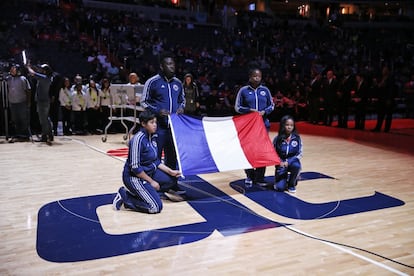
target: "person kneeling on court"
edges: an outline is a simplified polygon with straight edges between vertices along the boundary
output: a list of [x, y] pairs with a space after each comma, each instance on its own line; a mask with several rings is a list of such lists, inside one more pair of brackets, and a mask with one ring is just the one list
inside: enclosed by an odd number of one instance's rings
[[157, 138], [156, 140], [157, 121], [156, 116], [149, 111], [143, 111], [139, 116], [141, 127], [129, 142], [128, 157], [125, 163], [123, 173], [123, 182], [125, 186], [120, 188], [113, 201], [113, 205], [116, 210], [120, 210], [122, 205], [127, 209], [153, 214], [161, 212], [163, 206], [161, 198], [173, 201], [181, 201], [185, 199], [174, 191], [178, 186], [177, 179], [181, 174], [178, 170], [174, 170], [166, 166], [157, 156]]
[[280, 158], [281, 163], [275, 167], [275, 178], [274, 189], [277, 191], [283, 191], [287, 190], [292, 193], [296, 192], [297, 181], [301, 170], [301, 164], [300, 160], [302, 157], [302, 144], [300, 135], [297, 133], [294, 120], [292, 116], [286, 114], [281, 120], [278, 135], [274, 138], [273, 143], [276, 151]]

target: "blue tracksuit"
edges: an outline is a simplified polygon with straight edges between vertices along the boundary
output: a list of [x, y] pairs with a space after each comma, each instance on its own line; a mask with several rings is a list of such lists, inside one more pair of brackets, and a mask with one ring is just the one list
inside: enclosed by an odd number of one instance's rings
[[[122, 199], [126, 208], [132, 209], [137, 211], [149, 213], [157, 213], [161, 212], [163, 206], [158, 192], [168, 191], [169, 189], [177, 184], [176, 178], [169, 175], [159, 169], [158, 166], [161, 162], [157, 154], [157, 135], [150, 136], [145, 129], [142, 129], [135, 134], [129, 143], [129, 148], [128, 157], [125, 163], [123, 173], [123, 183], [129, 189], [125, 194], [121, 194]], [[160, 190], [156, 191], [151, 185], [151, 184], [136, 176], [143, 171], [160, 184]]]
[[[235, 106], [235, 111], [241, 114], [246, 114], [252, 112], [251, 109], [254, 109], [258, 111], [264, 111], [263, 120], [265, 125], [268, 131], [270, 128], [270, 123], [267, 117], [274, 109], [274, 105], [273, 100], [271, 94], [269, 90], [266, 86], [260, 85], [255, 89], [251, 85], [247, 85], [240, 88], [236, 97]], [[258, 183], [264, 182], [264, 178], [266, 167], [259, 167], [261, 168], [247, 169], [245, 170], [247, 177], [251, 179], [253, 182]]]
[[142, 106], [157, 115], [158, 129], [157, 131], [158, 135], [158, 156], [160, 160], [164, 149], [165, 160], [165, 164], [172, 169], [177, 169], [177, 160], [170, 130], [168, 127], [168, 116], [161, 116], [160, 111], [165, 110], [169, 111], [170, 114], [175, 113], [181, 108], [184, 109], [185, 105], [185, 99], [184, 90], [181, 82], [178, 78], [174, 77], [169, 80], [160, 73], [152, 77], [145, 82], [143, 90], [143, 94], [140, 102]]
[[254, 109], [258, 111], [265, 111], [265, 115], [263, 117], [264, 122], [267, 129], [271, 128], [270, 127], [270, 123], [267, 117], [274, 109], [274, 105], [273, 101], [272, 96], [269, 90], [266, 86], [260, 85], [255, 89], [249, 85], [247, 85], [240, 88], [237, 95], [235, 103], [235, 111], [241, 114], [251, 113], [250, 109]]
[[[299, 134], [292, 133], [289, 139], [280, 139], [276, 136], [273, 141], [273, 144], [277, 153], [279, 156], [281, 161], [288, 161], [288, 167], [276, 166], [275, 177], [275, 183], [278, 190], [284, 190], [288, 187], [295, 186], [301, 169], [301, 164], [300, 160], [302, 157], [302, 144], [301, 139]], [[290, 172], [290, 178], [288, 179], [288, 172]]]
[[183, 87], [181, 82], [178, 78], [174, 77], [168, 81], [162, 74], [157, 74], [146, 81], [144, 85], [142, 97], [140, 102], [142, 106], [157, 115], [159, 127], [164, 128], [168, 127], [168, 116], [160, 116], [160, 111], [163, 109], [169, 111], [169, 114], [176, 113], [179, 108], [184, 109], [185, 105], [185, 97]]

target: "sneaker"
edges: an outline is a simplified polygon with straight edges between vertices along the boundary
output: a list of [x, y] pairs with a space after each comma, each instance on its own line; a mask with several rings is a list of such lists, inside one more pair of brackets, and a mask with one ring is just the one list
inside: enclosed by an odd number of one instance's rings
[[288, 188], [288, 192], [292, 193], [296, 193], [296, 188], [293, 186]]
[[182, 189], [177, 185], [173, 187], [172, 190], [172, 192], [173, 190], [175, 194], [180, 195], [185, 195], [186, 193], [186, 191]]
[[270, 183], [266, 182], [263, 180], [261, 181], [257, 181], [256, 184], [262, 187], [267, 187], [271, 185]]
[[51, 146], [52, 144], [52, 140], [49, 138], [47, 138], [46, 143], [47, 145]]
[[182, 196], [178, 194], [175, 191], [171, 190], [167, 191], [169, 192], [164, 192], [164, 194], [170, 201], [175, 202], [180, 202], [185, 200]]
[[275, 185], [274, 183], [273, 188], [276, 192], [284, 192], [284, 190], [280, 189], [276, 183]]
[[252, 187], [253, 183], [252, 178], [251, 180], [248, 176], [245, 180], [245, 186], [248, 187]]
[[115, 197], [113, 201], [113, 206], [115, 210], [120, 210], [123, 203], [122, 197], [121, 196], [119, 192], [118, 192]]

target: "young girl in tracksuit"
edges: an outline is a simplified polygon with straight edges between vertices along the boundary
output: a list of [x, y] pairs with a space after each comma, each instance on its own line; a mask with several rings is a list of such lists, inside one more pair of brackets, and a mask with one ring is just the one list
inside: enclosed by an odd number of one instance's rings
[[[262, 73], [260, 69], [254, 68], [249, 71], [249, 80], [247, 85], [240, 88], [237, 94], [235, 102], [235, 111], [241, 114], [246, 114], [252, 112], [258, 112], [262, 117], [266, 128], [269, 132], [270, 127], [270, 123], [267, 117], [274, 109], [274, 103], [269, 89], [265, 85], [261, 84], [262, 80]], [[251, 187], [253, 183], [263, 186], [267, 186], [269, 184], [264, 181], [264, 178], [266, 167], [261, 167], [257, 168], [245, 169], [246, 176], [245, 183], [246, 187]]]
[[123, 175], [123, 182], [126, 187], [121, 187], [113, 201], [114, 208], [119, 211], [122, 205], [126, 208], [141, 212], [153, 214], [161, 212], [163, 205], [161, 200], [161, 196], [165, 197], [173, 201], [178, 201], [179, 196], [172, 194], [175, 192], [169, 191], [177, 185], [177, 178], [180, 174], [179, 170], [174, 170], [161, 163], [157, 153], [157, 135], [155, 134], [157, 129], [157, 121], [156, 116], [149, 111], [144, 111], [138, 116], [142, 127], [133, 137], [129, 143], [129, 148], [128, 157], [124, 166]]
[[277, 191], [283, 191], [287, 190], [292, 193], [296, 192], [296, 187], [299, 174], [301, 170], [301, 164], [300, 160], [302, 156], [302, 144], [300, 136], [296, 130], [295, 123], [293, 117], [289, 115], [285, 115], [281, 120], [278, 135], [274, 138], [273, 143], [276, 151], [280, 158], [281, 163], [275, 167], [275, 180], [274, 189]]

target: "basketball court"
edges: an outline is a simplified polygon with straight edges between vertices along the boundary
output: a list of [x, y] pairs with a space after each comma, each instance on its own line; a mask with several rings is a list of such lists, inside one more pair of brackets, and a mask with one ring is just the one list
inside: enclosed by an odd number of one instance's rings
[[[400, 119], [394, 121], [390, 134], [312, 125], [300, 122], [296, 125], [302, 137], [304, 150], [302, 175], [295, 194], [277, 192], [259, 187], [245, 188], [243, 182], [245, 175], [243, 170], [184, 177], [181, 187], [187, 191], [188, 200], [176, 203], [165, 201], [162, 213], [154, 215], [143, 214], [124, 210], [114, 211], [111, 200], [122, 183], [121, 175], [124, 161], [122, 154], [108, 154], [108, 151], [120, 153], [127, 147], [122, 134], [109, 134], [104, 144], [99, 136], [57, 136], [52, 147], [42, 143], [6, 143], [3, 138], [0, 143], [1, 222], [0, 275], [7, 275], [231, 275], [350, 275], [414, 275], [414, 182], [413, 178], [414, 158], [414, 120]], [[267, 167], [267, 180], [271, 181], [275, 168]], [[270, 134], [271, 140], [276, 135], [276, 124]], [[373, 122], [369, 121], [366, 128], [371, 129]]]

